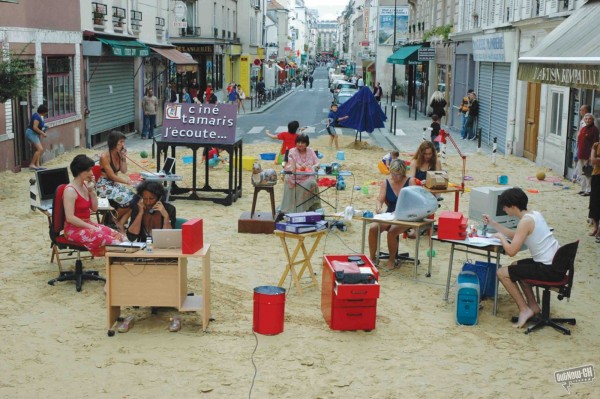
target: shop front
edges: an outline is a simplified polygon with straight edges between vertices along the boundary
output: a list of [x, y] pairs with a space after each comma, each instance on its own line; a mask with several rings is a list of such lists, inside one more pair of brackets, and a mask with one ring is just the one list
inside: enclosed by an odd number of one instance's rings
[[180, 72], [181, 68], [178, 69], [175, 64], [170, 68], [169, 75], [169, 82], [175, 82], [178, 93], [183, 87], [187, 88], [192, 84], [195, 77], [200, 87], [200, 92], [204, 93], [210, 83], [214, 93], [223, 88], [223, 81], [224, 65], [222, 45], [214, 44], [180, 43], [175, 42], [177, 38], [173, 38], [173, 43], [179, 52], [189, 54], [197, 64], [197, 69], [185, 67], [186, 70]]
[[87, 94], [85, 107], [86, 121], [86, 138], [88, 146], [93, 146], [105, 140], [108, 133], [112, 130], [118, 130], [124, 132], [131, 132], [135, 130], [135, 111], [140, 103], [141, 98], [136, 95], [135, 88], [136, 71], [140, 66], [142, 58], [150, 55], [150, 48], [135, 40], [117, 40], [98, 36], [97, 40], [83, 40], [83, 51], [85, 70], [84, 74]]
[[536, 163], [561, 172], [567, 178], [572, 177], [575, 168], [576, 140], [580, 124], [579, 108], [583, 105], [589, 105], [597, 121], [600, 115], [600, 31], [589, 30], [589, 26], [595, 26], [600, 18], [600, 3], [596, 2], [587, 4], [573, 13], [551, 32], [534, 48], [519, 58], [518, 80], [528, 82], [528, 98], [536, 96], [534, 89], [539, 86], [539, 133]]
[[503, 32], [472, 37], [474, 61], [478, 62], [477, 97], [479, 104], [479, 115], [477, 121], [477, 126], [481, 131], [481, 141], [491, 147], [496, 138], [499, 153], [505, 153], [510, 145], [507, 140], [509, 112], [509, 100], [511, 92], [510, 78], [511, 68], [511, 63], [515, 57], [512, 50], [515, 45], [514, 41], [515, 37], [514, 32]]

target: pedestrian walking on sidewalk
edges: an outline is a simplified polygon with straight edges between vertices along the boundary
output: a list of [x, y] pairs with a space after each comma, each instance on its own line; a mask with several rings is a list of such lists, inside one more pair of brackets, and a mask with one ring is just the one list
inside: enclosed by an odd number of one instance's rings
[[466, 96], [462, 98], [462, 102], [459, 108], [459, 115], [461, 115], [461, 138], [464, 140], [466, 137], [466, 129], [465, 125], [466, 125], [467, 116], [471, 103], [471, 101], [469, 95], [474, 91], [471, 89], [469, 89]]
[[478, 102], [476, 98], [476, 93], [474, 92], [469, 93], [470, 104], [465, 125], [465, 131], [467, 140], [476, 140], [476, 133], [474, 129], [475, 123], [478, 116], [479, 106]]

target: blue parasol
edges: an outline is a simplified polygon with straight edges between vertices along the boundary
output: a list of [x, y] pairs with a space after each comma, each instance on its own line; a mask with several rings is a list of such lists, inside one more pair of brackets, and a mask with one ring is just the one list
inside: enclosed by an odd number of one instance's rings
[[[348, 115], [349, 118], [339, 121], [340, 126], [351, 128], [357, 130], [357, 138], [364, 131], [371, 133], [377, 128], [383, 128], [387, 118], [382, 110], [380, 105], [375, 98], [371, 90], [364, 85], [359, 91], [339, 107], [338, 112], [339, 117]], [[359, 141], [363, 138], [360, 136]]]

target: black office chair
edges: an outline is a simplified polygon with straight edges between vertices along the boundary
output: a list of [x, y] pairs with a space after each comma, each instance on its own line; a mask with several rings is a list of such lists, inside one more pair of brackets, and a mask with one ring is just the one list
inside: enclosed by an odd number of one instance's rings
[[[553, 259], [552, 265], [565, 271], [565, 276], [561, 281], [553, 282], [534, 280], [523, 280], [523, 282], [535, 287], [544, 289], [541, 306], [542, 310], [538, 319], [534, 319], [535, 324], [527, 328], [525, 335], [539, 328], [546, 326], [550, 326], [560, 331], [565, 335], [571, 335], [570, 330], [559, 323], [566, 323], [572, 325], [576, 324], [576, 318], [550, 318], [550, 290], [557, 291], [559, 300], [565, 298], [569, 299], [571, 292], [574, 274], [574, 263], [579, 241], [574, 242], [560, 247]], [[513, 321], [518, 321], [518, 317], [514, 317]], [[538, 301], [539, 299], [539, 291], [538, 293]]]

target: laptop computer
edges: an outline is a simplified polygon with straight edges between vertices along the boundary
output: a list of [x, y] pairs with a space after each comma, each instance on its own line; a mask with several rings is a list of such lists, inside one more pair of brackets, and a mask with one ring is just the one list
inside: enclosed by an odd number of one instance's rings
[[153, 245], [155, 249], [180, 249], [182, 246], [182, 229], [153, 229], [152, 232]]
[[149, 172], [142, 172], [140, 173], [142, 177], [147, 178], [160, 177], [169, 176], [173, 174], [173, 171], [175, 164], [176, 159], [172, 157], [166, 157], [164, 161], [162, 169], [157, 173]]

